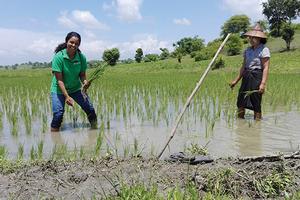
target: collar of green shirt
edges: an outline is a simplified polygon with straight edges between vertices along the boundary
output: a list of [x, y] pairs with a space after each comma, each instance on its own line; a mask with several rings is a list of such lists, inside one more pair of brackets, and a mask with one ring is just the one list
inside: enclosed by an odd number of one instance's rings
[[80, 60], [79, 53], [77, 50], [75, 57], [71, 60], [68, 55], [67, 52], [66, 48], [65, 50], [64, 48], [62, 51], [63, 58], [67, 59], [73, 62], [77, 62], [75, 61], [79, 62]]

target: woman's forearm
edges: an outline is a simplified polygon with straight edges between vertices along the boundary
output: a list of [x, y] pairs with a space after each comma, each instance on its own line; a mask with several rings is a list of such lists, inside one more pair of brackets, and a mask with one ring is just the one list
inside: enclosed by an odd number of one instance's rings
[[267, 59], [263, 61], [263, 66], [264, 66], [263, 70], [263, 74], [261, 84], [264, 84], [265, 85], [267, 81], [268, 77], [269, 67], [269, 59]]
[[68, 93], [66, 89], [63, 81], [59, 80], [58, 79], [58, 83], [59, 87], [61, 90], [63, 94], [66, 98], [69, 97]]

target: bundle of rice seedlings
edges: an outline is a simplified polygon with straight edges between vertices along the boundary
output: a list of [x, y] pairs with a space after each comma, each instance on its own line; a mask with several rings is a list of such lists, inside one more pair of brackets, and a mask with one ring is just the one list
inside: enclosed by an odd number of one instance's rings
[[[90, 84], [95, 80], [99, 79], [104, 73], [105, 69], [106, 68], [108, 64], [106, 63], [102, 64], [97, 64], [97, 66], [95, 70], [90, 74], [88, 80], [87, 80]], [[84, 97], [85, 98], [87, 98], [87, 89], [82, 87], [82, 89], [81, 90]]]
[[90, 83], [97, 79], [98, 79], [104, 74], [105, 68], [106, 68], [108, 64], [106, 63], [102, 64], [97, 64], [97, 67], [96, 68], [90, 76], [89, 74], [89, 78], [88, 80]]
[[254, 93], [259, 92], [259, 90], [251, 90], [243, 92], [244, 94], [245, 92], [244, 98], [245, 98], [253, 94]]

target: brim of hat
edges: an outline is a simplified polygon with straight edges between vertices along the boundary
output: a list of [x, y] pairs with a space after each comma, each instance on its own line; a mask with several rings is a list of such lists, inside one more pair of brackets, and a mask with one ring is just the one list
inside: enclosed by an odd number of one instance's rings
[[249, 31], [247, 32], [243, 35], [248, 36], [263, 38], [267, 38], [266, 34], [260, 31]]

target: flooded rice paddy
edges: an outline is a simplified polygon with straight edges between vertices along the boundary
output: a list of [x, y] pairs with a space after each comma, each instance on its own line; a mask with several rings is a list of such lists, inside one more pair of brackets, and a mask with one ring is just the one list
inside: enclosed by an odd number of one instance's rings
[[[145, 156], [156, 156], [162, 149], [166, 142], [173, 127], [178, 113], [196, 84], [199, 76], [192, 73], [167, 72], [160, 74], [109, 74], [93, 84], [89, 91], [89, 95], [95, 107], [98, 117], [98, 129], [90, 130], [85, 114], [78, 106], [74, 108], [66, 107], [62, 129], [57, 133], [50, 133], [49, 128], [52, 117], [49, 89], [51, 75], [47, 72], [41, 72], [40, 76], [28, 76], [2, 77], [0, 88], [0, 146], [4, 148], [9, 157], [16, 158], [21, 152], [26, 157], [30, 157], [33, 149], [41, 151], [44, 157], [50, 157], [59, 146], [63, 146], [69, 150], [77, 150], [83, 152], [93, 152], [98, 145], [101, 152], [115, 156], [127, 156], [137, 154]], [[267, 91], [263, 98], [263, 120], [258, 122], [254, 121], [252, 111], [247, 111], [245, 120], [236, 119], [236, 99], [238, 88], [231, 90], [226, 83], [235, 75], [221, 71], [210, 74], [190, 105], [174, 137], [164, 155], [185, 150], [192, 144], [196, 144], [207, 147], [209, 154], [215, 157], [264, 155], [298, 150], [300, 142], [300, 92], [300, 74], [271, 74], [268, 82]]]

